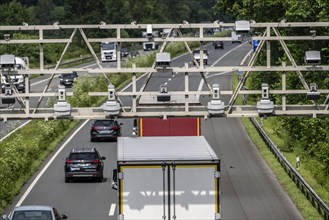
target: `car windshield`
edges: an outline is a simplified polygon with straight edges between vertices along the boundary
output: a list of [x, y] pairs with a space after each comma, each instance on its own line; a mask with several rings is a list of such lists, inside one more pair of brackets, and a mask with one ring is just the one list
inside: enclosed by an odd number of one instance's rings
[[[193, 53], [196, 54], [200, 54], [200, 50], [194, 50]], [[203, 50], [203, 53], [206, 54], [208, 53], [207, 50]]]
[[74, 78], [74, 75], [72, 74], [62, 74], [62, 77], [65, 78]]
[[71, 153], [69, 157], [70, 160], [92, 160], [97, 159], [97, 155], [94, 153]]
[[52, 217], [51, 211], [41, 210], [31, 210], [27, 211], [16, 211], [13, 213], [13, 217], [12, 220], [50, 220], [54, 219]]
[[113, 43], [102, 43], [101, 46], [102, 50], [114, 50], [115, 48], [115, 44]]
[[106, 127], [115, 125], [115, 121], [111, 121], [110, 120], [106, 121], [95, 121], [94, 126], [106, 126]]

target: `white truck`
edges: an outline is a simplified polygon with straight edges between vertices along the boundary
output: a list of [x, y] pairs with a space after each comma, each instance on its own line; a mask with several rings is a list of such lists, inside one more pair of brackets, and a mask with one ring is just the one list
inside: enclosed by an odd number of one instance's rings
[[112, 61], [116, 61], [117, 59], [117, 44], [114, 42], [101, 42], [100, 47], [101, 57], [101, 61], [103, 62]]
[[118, 137], [118, 154], [117, 167], [113, 172], [112, 188], [118, 190], [118, 219], [123, 220], [144, 220], [165, 219], [172, 220], [177, 219], [192, 220], [208, 220], [221, 219], [220, 196], [220, 161], [216, 154], [203, 136], [159, 136], [155, 137]]
[[234, 31], [231, 32], [231, 37], [232, 43], [241, 43], [242, 41], [242, 36], [239, 34], [238, 34]]
[[[200, 64], [201, 54], [200, 50], [199, 49], [195, 49], [194, 51], [193, 49], [193, 54], [194, 58], [198, 63], [199, 64]], [[207, 50], [203, 50], [203, 64], [207, 65], [208, 63], [208, 52]], [[194, 62], [193, 63], [194, 65]]]
[[[1, 88], [3, 93], [5, 93], [6, 88], [11, 88], [11, 84], [14, 85], [19, 92], [21, 92], [25, 93], [25, 76], [21, 74], [14, 73], [16, 70], [27, 69], [29, 68], [29, 61], [28, 57], [15, 57], [14, 72], [9, 74], [10, 75], [6, 76], [3, 73], [1, 76]], [[11, 83], [9, 81], [10, 79], [11, 81]], [[5, 56], [7, 55], [2, 55]], [[8, 55], [11, 56], [13, 55]]]
[[[144, 51], [157, 50], [159, 46], [159, 43], [154, 41], [153, 37], [157, 37], [159, 36], [158, 31], [153, 31], [152, 33], [152, 37], [151, 39], [150, 37], [148, 42], [143, 42], [143, 49]], [[143, 37], [147, 37], [149, 35], [147, 35], [148, 33], [147, 32], [143, 32], [142, 35]]]

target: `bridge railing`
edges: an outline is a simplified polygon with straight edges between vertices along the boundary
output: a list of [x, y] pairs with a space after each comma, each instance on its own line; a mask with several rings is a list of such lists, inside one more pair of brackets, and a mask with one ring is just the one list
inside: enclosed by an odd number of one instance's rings
[[258, 122], [255, 118], [250, 118], [251, 121], [266, 144], [280, 163], [281, 165], [285, 170], [291, 178], [301, 190], [314, 207], [317, 208], [318, 212], [322, 215], [323, 215], [325, 220], [329, 220], [329, 208], [327, 204], [323, 201], [311, 187], [296, 170], [283, 155], [274, 143], [265, 132], [261, 125]]

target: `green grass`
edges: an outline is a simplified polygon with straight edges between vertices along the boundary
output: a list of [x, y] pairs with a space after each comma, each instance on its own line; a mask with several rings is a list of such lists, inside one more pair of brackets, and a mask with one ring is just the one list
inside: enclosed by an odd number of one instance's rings
[[[312, 205], [307, 199], [303, 193], [291, 179], [271, 152], [263, 141], [250, 121], [250, 120], [246, 118], [242, 118], [242, 122], [244, 125], [249, 135], [259, 150], [260, 153], [264, 159], [273, 171], [275, 174], [278, 180], [290, 197], [300, 211], [303, 217], [308, 220], [323, 219], [323, 218]], [[291, 152], [284, 155], [286, 156], [289, 155], [288, 159], [293, 160], [294, 156]], [[263, 124], [267, 124], [271, 125], [271, 124], [266, 122]]]
[[[2, 171], [2, 179], [1, 190], [2, 194], [0, 204], [0, 213], [2, 213], [4, 207], [8, 205], [16, 195], [20, 192], [21, 188], [32, 175], [37, 171], [44, 160], [66, 136], [79, 122], [78, 120], [74, 120], [67, 123], [67, 126], [61, 127], [57, 127], [55, 130], [49, 129], [51, 127], [43, 126], [46, 129], [39, 133], [48, 132], [48, 138], [42, 141], [36, 131], [40, 131], [40, 120], [36, 120], [29, 123], [25, 126], [17, 131], [6, 139], [0, 142], [0, 150], [3, 155], [0, 158], [3, 162], [1, 165], [8, 163], [12, 165], [0, 167]], [[6, 174], [10, 174], [11, 172], [15, 172], [10, 176], [3, 176]], [[25, 168], [25, 164], [29, 164], [27, 168]], [[15, 178], [11, 178], [14, 174]], [[42, 122], [45, 123], [52, 123], [50, 122]], [[2, 188], [4, 185], [6, 188]]]

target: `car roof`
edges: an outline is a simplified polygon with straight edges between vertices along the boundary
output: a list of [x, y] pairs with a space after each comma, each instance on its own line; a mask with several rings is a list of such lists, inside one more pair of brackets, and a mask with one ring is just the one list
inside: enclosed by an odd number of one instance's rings
[[118, 120], [110, 119], [98, 119], [96, 120], [95, 121], [95, 122], [106, 121], [106, 122], [111, 121], [115, 122]]
[[[194, 51], [193, 49], [193, 52], [198, 53], [200, 53], [200, 50], [199, 49], [195, 49]], [[202, 51], [207, 52], [207, 50], [205, 49]]]
[[92, 152], [96, 152], [96, 149], [94, 148], [87, 148], [83, 147], [85, 148], [73, 148], [71, 151], [71, 153], [86, 153], [84, 152], [88, 153]]
[[25, 206], [21, 206], [15, 207], [13, 211], [20, 211], [35, 210], [45, 210], [50, 211], [54, 208], [52, 206], [38, 205], [27, 205]]

